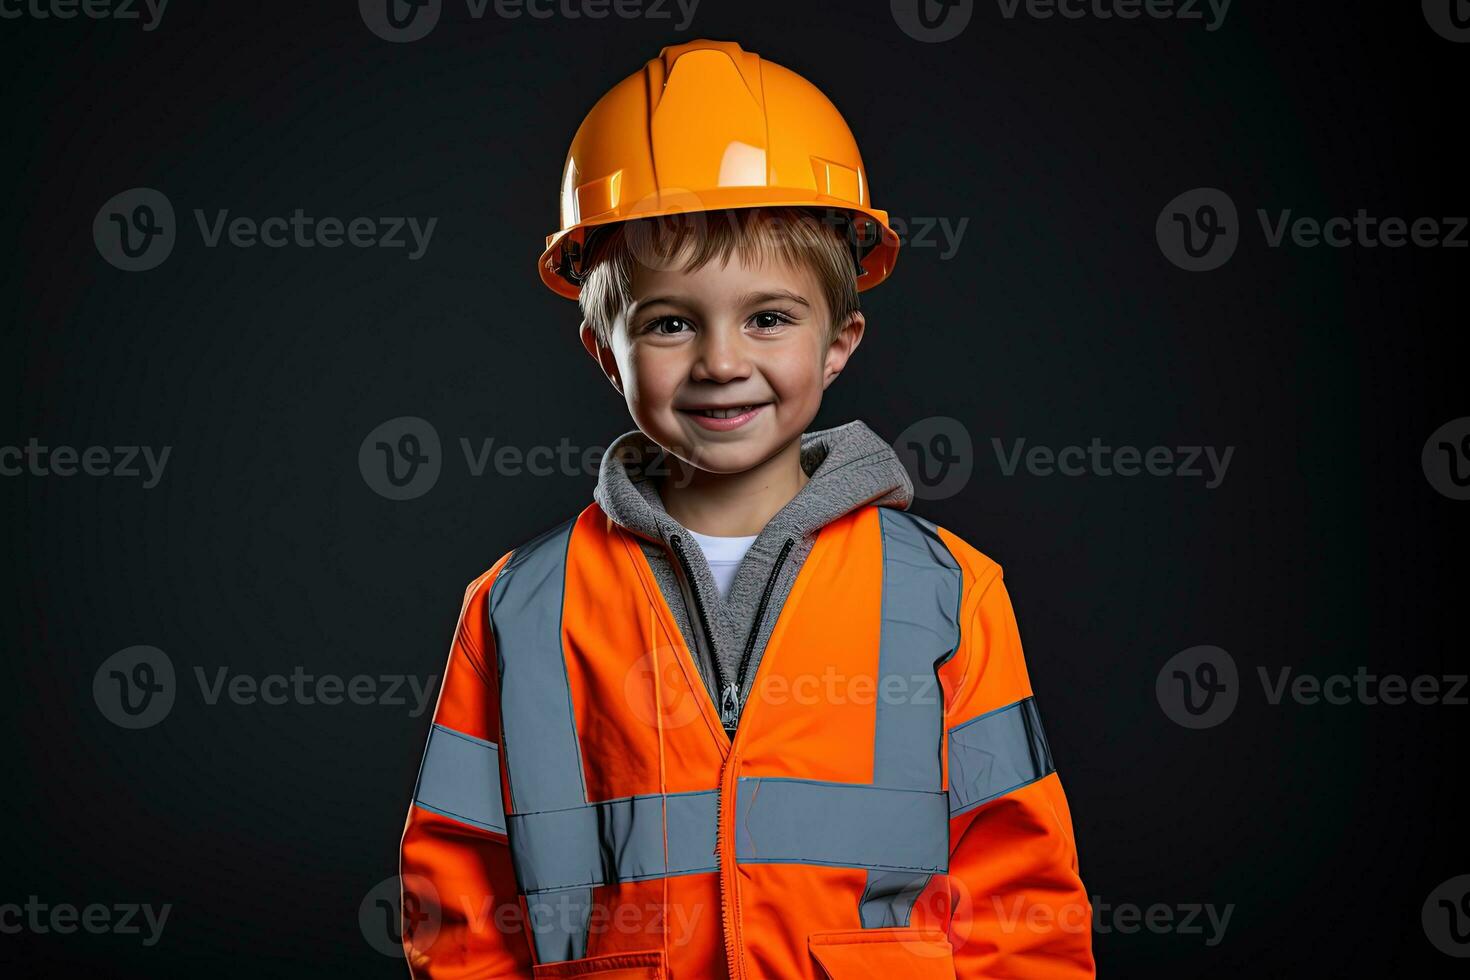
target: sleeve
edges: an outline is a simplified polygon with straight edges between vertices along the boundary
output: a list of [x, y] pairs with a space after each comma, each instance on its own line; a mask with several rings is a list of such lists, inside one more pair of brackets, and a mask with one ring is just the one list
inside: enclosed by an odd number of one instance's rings
[[455, 633], [400, 847], [403, 946], [412, 978], [532, 978], [532, 960], [524, 906], [518, 892], [506, 832], [496, 660], [487, 607], [489, 589], [505, 558], [468, 588]]
[[950, 799], [950, 871], [953, 906], [949, 938], [954, 948], [957, 980], [1003, 978], [1070, 980], [1096, 977], [1091, 938], [1092, 907], [1079, 874], [1077, 850], [1067, 801], [1053, 764], [1027, 674], [1015, 615], [998, 567], [992, 563], [961, 611], [967, 625], [953, 670], [945, 677], [947, 770]]

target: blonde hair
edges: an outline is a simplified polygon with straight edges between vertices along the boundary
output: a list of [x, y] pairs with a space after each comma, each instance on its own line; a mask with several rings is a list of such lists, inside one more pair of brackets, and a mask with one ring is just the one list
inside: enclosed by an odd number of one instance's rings
[[693, 272], [717, 256], [723, 264], [736, 251], [749, 262], [778, 260], [790, 265], [804, 265], [815, 274], [830, 315], [826, 342], [834, 340], [840, 327], [859, 307], [853, 251], [848, 241], [845, 212], [805, 207], [766, 206], [680, 213], [590, 228], [583, 246], [586, 272], [579, 299], [582, 314], [603, 346], [610, 346], [614, 324], [632, 302], [632, 275], [635, 266], [668, 268], [683, 255], [682, 272]]

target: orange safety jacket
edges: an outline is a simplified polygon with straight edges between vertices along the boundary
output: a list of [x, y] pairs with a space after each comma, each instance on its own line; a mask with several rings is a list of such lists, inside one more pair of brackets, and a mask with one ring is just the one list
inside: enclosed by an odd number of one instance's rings
[[1094, 978], [1090, 904], [1079, 873], [1070, 813], [1030, 686], [1013, 610], [998, 565], [952, 533], [906, 511], [865, 504], [822, 527], [777, 619], [732, 740], [727, 733], [636, 538], [593, 502], [576, 517], [505, 555], [467, 589], [401, 845], [404, 949], [416, 978], [790, 979]]

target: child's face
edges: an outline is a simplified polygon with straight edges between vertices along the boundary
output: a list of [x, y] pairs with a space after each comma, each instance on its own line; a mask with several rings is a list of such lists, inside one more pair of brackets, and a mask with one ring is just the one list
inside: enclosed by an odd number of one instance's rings
[[[798, 439], [816, 416], [824, 389], [836, 378], [861, 339], [865, 321], [857, 312], [828, 343], [830, 316], [816, 276], [804, 266], [791, 266], [777, 259], [751, 266], [737, 250], [723, 266], [717, 257], [693, 272], [636, 268], [631, 286], [633, 302], [614, 325], [611, 350], [599, 347], [586, 326], [583, 341], [625, 399], [636, 426], [667, 451], [705, 472], [729, 474], [752, 469]], [[754, 406], [754, 410], [728, 420], [702, 417], [697, 409]]]

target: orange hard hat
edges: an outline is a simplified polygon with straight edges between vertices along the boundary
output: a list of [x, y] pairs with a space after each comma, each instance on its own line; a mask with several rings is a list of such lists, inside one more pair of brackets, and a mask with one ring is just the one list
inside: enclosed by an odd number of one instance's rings
[[827, 209], [846, 222], [860, 291], [870, 288], [891, 274], [900, 240], [889, 225], [888, 212], [871, 207], [867, 177], [854, 137], [833, 103], [808, 80], [729, 41], [699, 40], [664, 47], [657, 57], [610, 89], [590, 110], [572, 140], [561, 181], [561, 229], [548, 236], [539, 263], [541, 279], [558, 294], [574, 299], [580, 294], [584, 238], [589, 228], [634, 219], [729, 208], [786, 206]]

